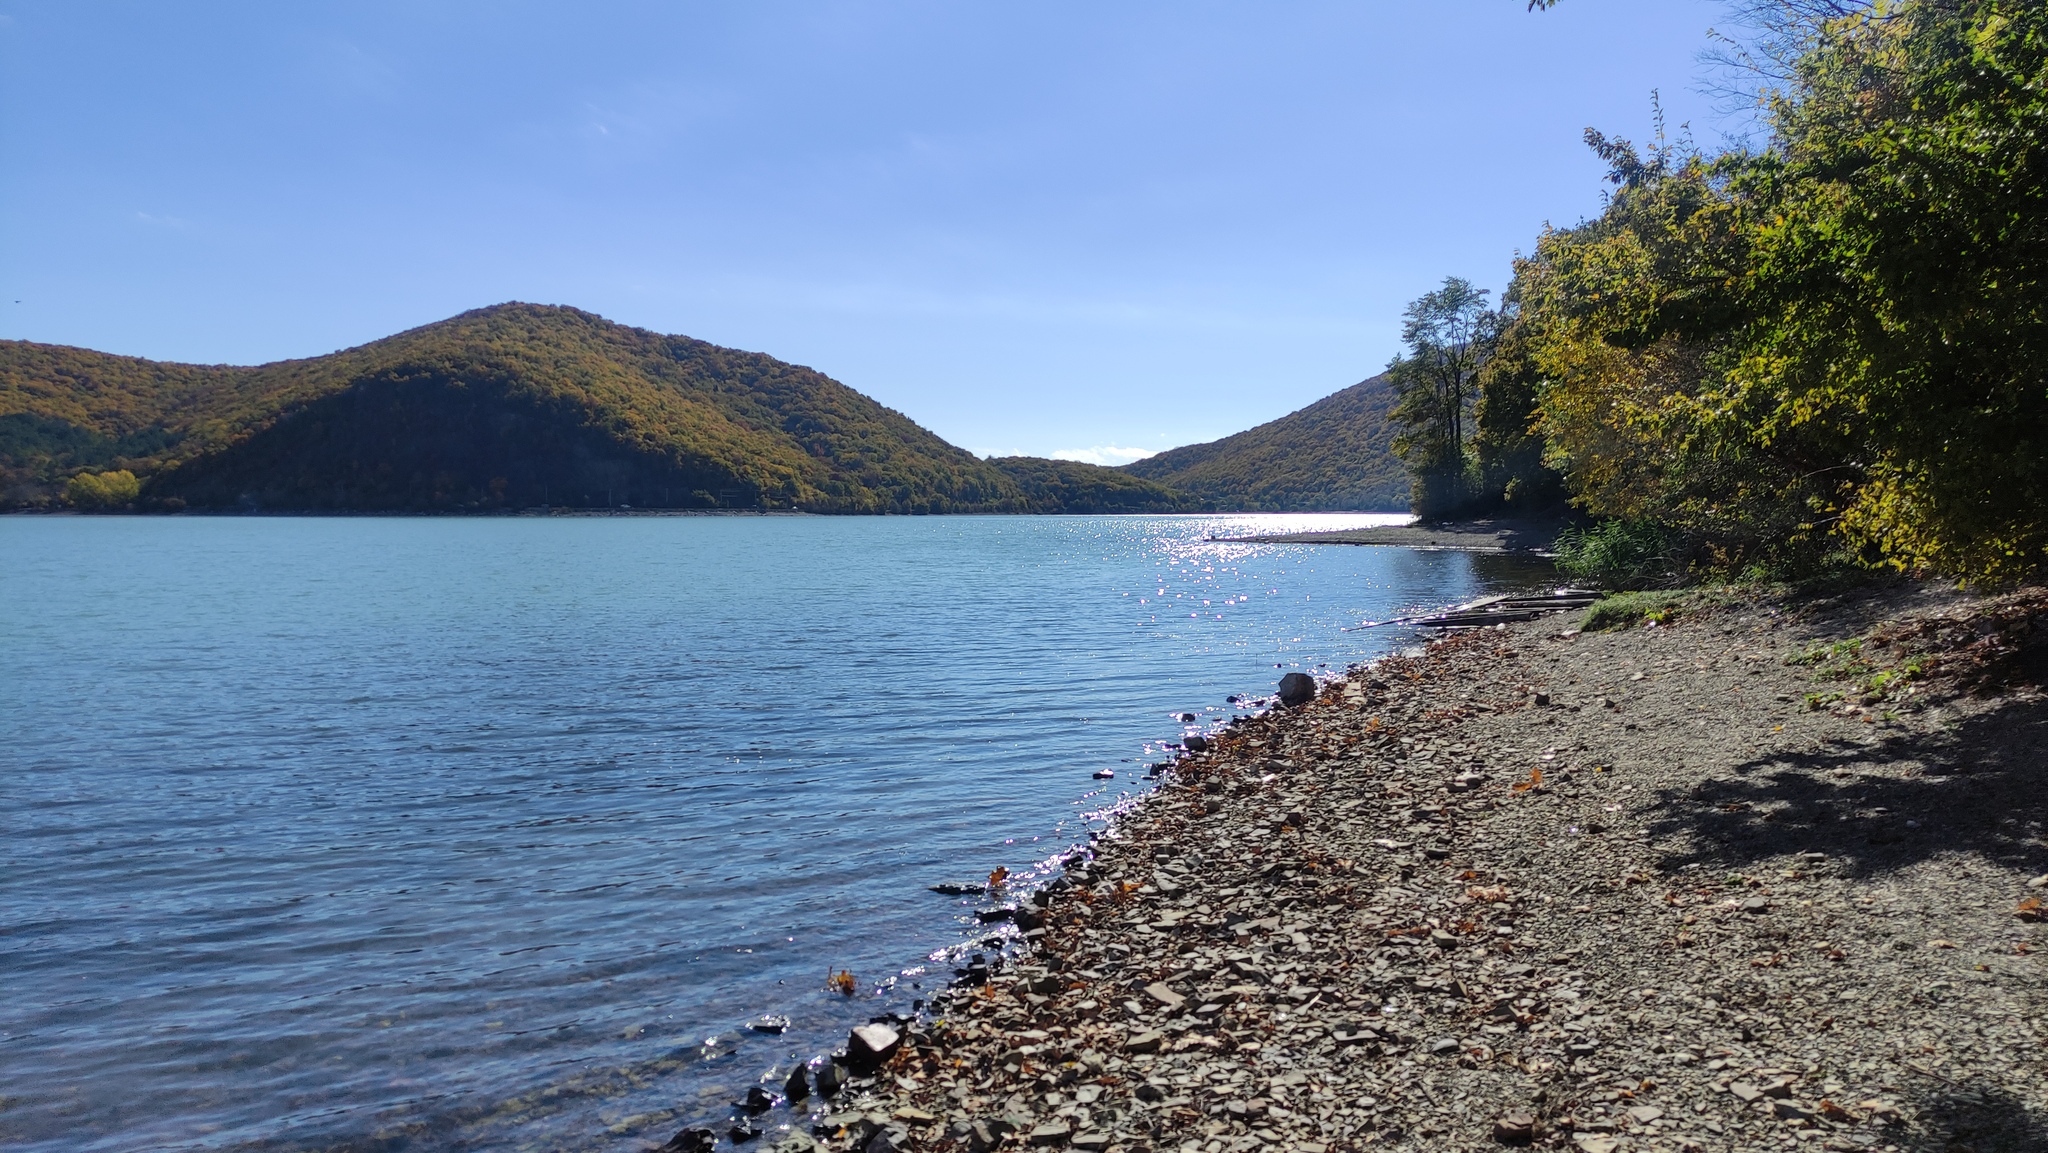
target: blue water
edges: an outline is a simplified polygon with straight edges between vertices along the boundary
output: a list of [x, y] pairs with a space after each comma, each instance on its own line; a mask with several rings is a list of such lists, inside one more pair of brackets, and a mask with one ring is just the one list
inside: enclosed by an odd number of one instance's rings
[[[1184, 710], [1214, 724], [1232, 693], [1269, 693], [1281, 672], [1368, 659], [1409, 637], [1341, 627], [1545, 578], [1526, 564], [1393, 549], [1211, 544], [1207, 535], [1366, 524], [1370, 517], [846, 518], [262, 519], [0, 518], [0, 1147], [42, 1151], [174, 1149], [647, 1149], [687, 1121], [721, 1118], [736, 1088], [826, 1048], [872, 1011], [906, 1010], [951, 971], [948, 950], [980, 938], [969, 902], [924, 889], [1006, 867], [1028, 876], [1131, 791]], [[780, 1039], [740, 1028], [766, 1010], [796, 1019]], [[823, 990], [835, 968], [860, 979], [851, 1003]]]

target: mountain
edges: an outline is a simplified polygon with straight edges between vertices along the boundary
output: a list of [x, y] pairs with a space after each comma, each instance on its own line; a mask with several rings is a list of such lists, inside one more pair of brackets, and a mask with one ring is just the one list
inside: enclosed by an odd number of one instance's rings
[[535, 506], [756, 509], [859, 513], [1167, 511], [1196, 507], [1192, 497], [1141, 477], [1089, 465], [1019, 458], [985, 462], [872, 399], [811, 369], [682, 337], [618, 325], [573, 308], [512, 303], [482, 309], [328, 356], [247, 367], [172, 364], [20, 341], [0, 342], [0, 507], [50, 506], [68, 478], [78, 471], [128, 469], [142, 478], [141, 507], [294, 511], [485, 511]]
[[1028, 457], [997, 457], [987, 461], [1015, 482], [1032, 510], [1105, 512], [1148, 511], [1199, 511], [1203, 504], [1191, 494], [1110, 468], [1075, 461]]
[[1118, 470], [1193, 494], [1207, 507], [1225, 511], [1409, 511], [1410, 479], [1403, 463], [1392, 452], [1394, 429], [1389, 416], [1395, 397], [1383, 374], [1360, 382], [1288, 415], [1217, 441], [1173, 449], [1122, 467]]

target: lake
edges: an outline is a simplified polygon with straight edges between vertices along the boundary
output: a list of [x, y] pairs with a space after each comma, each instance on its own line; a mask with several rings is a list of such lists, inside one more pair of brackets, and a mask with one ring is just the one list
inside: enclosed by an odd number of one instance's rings
[[[1007, 867], [1024, 886], [1136, 792], [1163, 742], [1229, 717], [1231, 694], [1268, 695], [1284, 671], [1330, 672], [1415, 642], [1411, 632], [1345, 626], [1555, 579], [1541, 562], [1384, 548], [1213, 544], [1209, 536], [1363, 526], [1388, 517], [1193, 515], [1109, 517], [0, 518], [0, 1147], [39, 1151], [171, 1149], [648, 1149], [687, 1122], [718, 1120], [745, 1085], [830, 1048], [873, 1012], [909, 1012], [984, 935], [971, 901], [926, 890]], [[779, 1038], [743, 1028], [767, 1011], [793, 1019]], [[851, 1000], [826, 991], [827, 974], [845, 970], [859, 982]]]

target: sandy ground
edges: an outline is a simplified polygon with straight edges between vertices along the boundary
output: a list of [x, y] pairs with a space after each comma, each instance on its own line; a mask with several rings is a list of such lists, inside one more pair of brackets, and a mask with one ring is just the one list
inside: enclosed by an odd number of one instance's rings
[[[1853, 600], [1723, 607], [1621, 632], [1577, 635], [1567, 616], [1463, 634], [1336, 681], [1312, 704], [1247, 721], [1184, 767], [1039, 898], [1034, 950], [952, 988], [880, 1072], [845, 1089], [810, 1127], [830, 1149], [1203, 1151], [1499, 1148], [1502, 1144], [1585, 1150], [2040, 1150], [2048, 1147], [2048, 929], [2035, 912], [2048, 892], [2043, 759], [2048, 705], [2033, 688], [1963, 694], [1972, 660], [2028, 640], [2038, 608], [1996, 615], [1950, 592], [1909, 587]], [[1947, 654], [1881, 701], [1859, 688], [1917, 646]], [[1910, 641], [1892, 655], [1831, 647], [1876, 632]], [[802, 1120], [776, 1147], [811, 1148]]]
[[1249, 536], [1230, 539], [1253, 543], [1384, 545], [1414, 548], [1492, 553], [1528, 553], [1548, 556], [1565, 522], [1486, 519], [1438, 524], [1418, 524], [1354, 530]]

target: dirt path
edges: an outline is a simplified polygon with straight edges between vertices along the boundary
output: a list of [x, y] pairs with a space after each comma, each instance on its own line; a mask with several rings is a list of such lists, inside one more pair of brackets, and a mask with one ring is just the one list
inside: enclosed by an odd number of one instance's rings
[[[1976, 700], [1923, 682], [1898, 703], [1824, 699], [1855, 681], [1817, 681], [1846, 650], [1800, 665], [1792, 657], [1908, 617], [1977, 611], [1937, 590], [1906, 590], [1855, 603], [1732, 609], [1619, 633], [1570, 635], [1562, 618], [1467, 634], [1353, 675], [1311, 705], [1247, 722], [1187, 765], [1049, 894], [1035, 952], [981, 983], [956, 987], [878, 1077], [853, 1085], [819, 1127], [831, 1148], [1170, 1150], [1478, 1149], [1518, 1143], [1585, 1150], [2039, 1150], [2048, 1147], [2048, 928], [2029, 913], [2048, 893], [2043, 783], [2048, 707], [2034, 690]], [[1959, 646], [1987, 634], [1967, 622], [1926, 636]]]

